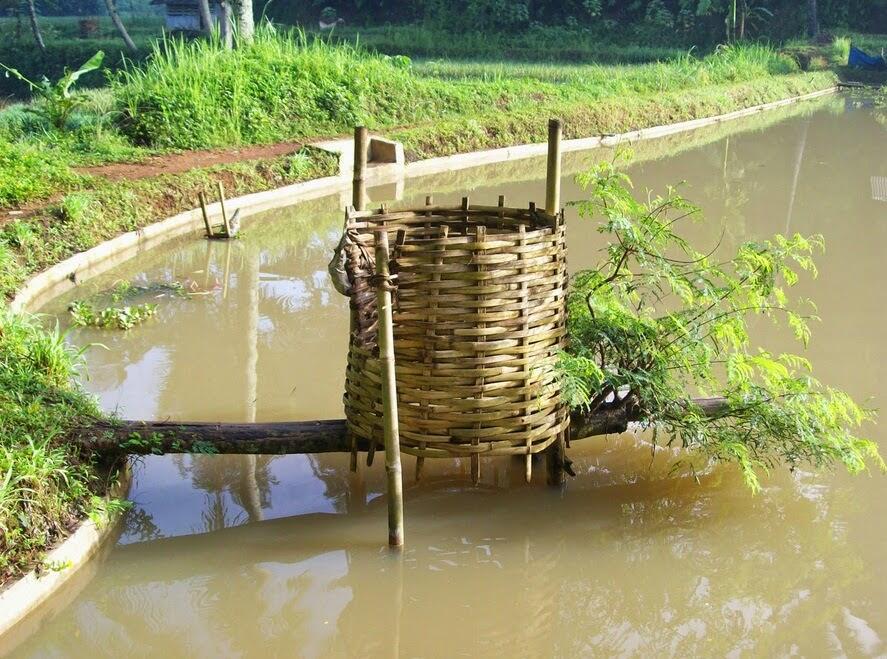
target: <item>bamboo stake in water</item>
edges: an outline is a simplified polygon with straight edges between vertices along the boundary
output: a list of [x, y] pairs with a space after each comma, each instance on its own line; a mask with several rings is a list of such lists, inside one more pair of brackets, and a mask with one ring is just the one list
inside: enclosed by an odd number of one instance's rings
[[562, 124], [559, 119], [550, 119], [548, 134], [548, 153], [546, 187], [546, 210], [553, 215], [557, 214], [560, 207], [561, 163], [561, 148]]
[[379, 353], [382, 370], [382, 400], [384, 416], [384, 430], [385, 460], [388, 494], [389, 546], [402, 546], [404, 541], [402, 474], [399, 440], [399, 429], [395, 372], [392, 299], [389, 281], [389, 251], [387, 231], [383, 228], [375, 236], [376, 273], [379, 281], [377, 290], [378, 330]]
[[[546, 210], [553, 215], [558, 215], [560, 207], [561, 159], [562, 122], [553, 118], [549, 120], [547, 173], [546, 182]], [[548, 484], [557, 487], [561, 487], [565, 484], [564, 467], [564, 439], [560, 436], [545, 452]]]
[[227, 238], [231, 236], [231, 232], [225, 206], [225, 199], [224, 188], [222, 182], [218, 180], [217, 187], [221, 210], [221, 214]]
[[355, 210], [365, 210], [365, 205], [366, 194], [365, 171], [367, 166], [368, 146], [368, 133], [367, 128], [363, 126], [355, 127], [354, 138], [354, 159], [353, 182], [353, 192], [352, 205]]
[[199, 200], [206, 232], [208, 238], [213, 238], [213, 232], [209, 218], [208, 214], [205, 194], [201, 191], [199, 194]]

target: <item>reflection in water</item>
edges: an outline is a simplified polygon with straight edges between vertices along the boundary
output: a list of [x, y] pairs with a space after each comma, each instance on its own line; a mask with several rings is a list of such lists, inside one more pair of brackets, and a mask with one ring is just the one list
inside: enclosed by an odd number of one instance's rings
[[[136, 655], [288, 654], [294, 648], [303, 656], [387, 656], [397, 643], [403, 655], [517, 654], [723, 654], [753, 647], [756, 654], [785, 653], [796, 643], [802, 652], [816, 654], [828, 620], [847, 651], [859, 650], [846, 620], [844, 594], [866, 581], [865, 569], [842, 527], [833, 523], [850, 502], [830, 493], [807, 474], [775, 479], [760, 497], [750, 498], [733, 470], [717, 469], [695, 482], [689, 477], [669, 477], [669, 456], [660, 451], [651, 469], [649, 446], [628, 436], [589, 448], [576, 461], [584, 475], [563, 499], [543, 486], [525, 486], [521, 462], [497, 459], [478, 488], [471, 488], [460, 465], [433, 462], [427, 481], [408, 486], [406, 499], [411, 540], [400, 560], [384, 548], [385, 501], [379, 496], [349, 513], [308, 512], [214, 532], [129, 544], [117, 550], [72, 608], [75, 613], [53, 623], [54, 642], [44, 637], [41, 648], [62, 653], [64, 640], [79, 632], [81, 647], [104, 647], [113, 640], [116, 651]], [[308, 480], [322, 479], [330, 498], [352, 498], [344, 456], [294, 456], [281, 459], [318, 463]], [[385, 487], [382, 468], [364, 473], [370, 493]], [[226, 466], [219, 464], [217, 482], [225, 488]], [[849, 614], [865, 623], [864, 610]], [[616, 474], [635, 473], [632, 483]], [[814, 638], [803, 638], [817, 628], [823, 633]], [[135, 497], [144, 492], [140, 477]], [[212, 462], [237, 462], [222, 456]]]
[[[490, 461], [479, 487], [470, 487], [467, 461], [430, 461], [422, 483], [406, 482], [407, 547], [399, 558], [386, 548], [383, 465], [350, 474], [347, 456], [151, 456], [140, 461], [121, 543], [74, 602], [16, 651], [19, 656], [404, 656], [486, 656], [883, 655], [887, 650], [887, 581], [875, 577], [887, 546], [885, 478], [774, 472], [759, 497], [750, 496], [733, 468], [719, 467], [694, 474], [672, 467], [681, 454], [651, 447], [642, 436], [625, 435], [577, 443], [571, 454], [578, 474], [563, 495], [523, 481], [523, 465], [503, 458]], [[325, 198], [247, 225], [241, 239], [225, 244], [195, 240], [149, 253], [90, 286], [104, 287], [116, 279], [184, 281], [201, 295], [162, 302], [158, 319], [130, 334], [76, 330], [76, 343], [103, 342], [109, 349], [90, 351], [91, 390], [126, 416], [235, 421], [340, 418], [348, 310], [323, 273], [341, 223], [339, 200]], [[877, 406], [886, 393], [882, 375], [885, 293], [877, 278], [887, 240], [883, 206], [871, 198], [870, 177], [887, 175], [883, 130], [868, 109], [834, 100], [725, 127], [638, 145], [630, 173], [641, 190], [686, 180], [682, 193], [705, 208], [707, 220], [695, 227], [693, 240], [732, 251], [738, 243], [785, 230], [825, 234], [828, 247], [816, 284], [801, 284], [797, 294], [815, 297], [824, 321], [815, 331], [809, 355], [822, 378]], [[467, 190], [481, 204], [504, 192], [514, 205], [543, 197], [544, 162], [537, 159], [409, 182], [406, 200], [417, 201], [430, 189], [441, 203], [453, 202]], [[591, 263], [602, 246], [593, 226], [573, 218], [568, 226], [572, 267]], [[611, 152], [569, 155], [564, 170], [576, 172]], [[762, 325], [759, 336], [775, 351], [791, 340]], [[580, 199], [582, 191], [565, 181], [564, 199]], [[58, 300], [49, 311], [61, 311], [68, 300]]]

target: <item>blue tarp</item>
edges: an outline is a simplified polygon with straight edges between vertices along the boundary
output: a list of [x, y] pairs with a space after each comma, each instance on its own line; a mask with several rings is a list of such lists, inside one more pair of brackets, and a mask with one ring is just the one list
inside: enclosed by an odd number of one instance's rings
[[887, 62], [882, 56], [871, 56], [859, 49], [851, 46], [848, 61], [849, 66], [858, 68], [880, 70], [887, 69]]

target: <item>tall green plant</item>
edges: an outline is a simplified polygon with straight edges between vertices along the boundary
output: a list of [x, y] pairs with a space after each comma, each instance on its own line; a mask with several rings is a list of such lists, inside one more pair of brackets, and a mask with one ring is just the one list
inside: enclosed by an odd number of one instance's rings
[[26, 83], [39, 102], [25, 109], [45, 118], [53, 127], [59, 130], [65, 130], [72, 113], [86, 102], [85, 95], [73, 89], [79, 79], [84, 75], [100, 68], [104, 58], [104, 51], [98, 51], [76, 70], [65, 69], [64, 75], [53, 83], [45, 75], [39, 83], [31, 80], [15, 69], [0, 62], [0, 66], [5, 70], [7, 76], [11, 75]]
[[[816, 275], [812, 254], [822, 247], [822, 237], [775, 236], [772, 240], [743, 244], [732, 258], [722, 262], [695, 249], [675, 231], [679, 223], [698, 215], [700, 210], [671, 190], [664, 196], [638, 202], [633, 195], [628, 178], [607, 164], [581, 179], [591, 192], [591, 199], [578, 205], [583, 218], [602, 218], [599, 230], [608, 240], [606, 256], [598, 267], [576, 274], [569, 299], [570, 352], [561, 359], [564, 389], [573, 405], [597, 412], [629, 408], [663, 431], [668, 441], [719, 460], [737, 462], [750, 489], [760, 489], [759, 473], [777, 464], [843, 464], [850, 472], [861, 472], [869, 462], [885, 467], [874, 442], [857, 437], [856, 428], [873, 417], [842, 392], [824, 385], [813, 377], [811, 364], [801, 355], [771, 352], [751, 345], [748, 324], [754, 316], [785, 322], [803, 346], [809, 341], [812, 304], [802, 300], [792, 306], [787, 291], [804, 271]], [[691, 400], [696, 393], [721, 395], [726, 400], [721, 413], [707, 417]]]

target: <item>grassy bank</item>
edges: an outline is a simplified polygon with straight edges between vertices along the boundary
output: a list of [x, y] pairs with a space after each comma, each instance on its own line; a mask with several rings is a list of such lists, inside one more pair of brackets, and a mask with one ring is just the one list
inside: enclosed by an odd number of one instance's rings
[[[695, 90], [667, 91], [651, 94], [605, 97], [593, 102], [554, 101], [542, 107], [543, 116], [559, 116], [565, 121], [564, 135], [567, 139], [624, 132], [708, 116], [712, 116], [819, 90], [832, 86], [836, 80], [832, 73], [823, 72], [772, 77], [728, 85], [702, 86]], [[461, 117], [436, 121], [431, 125], [423, 125], [391, 131], [390, 136], [403, 143], [409, 158], [420, 159], [468, 151], [546, 141], [546, 126], [540, 119], [540, 108], [522, 107], [507, 113], [489, 111], [473, 117]]]
[[279, 36], [265, 30], [248, 49], [222, 52], [210, 43], [173, 41], [157, 48], [146, 64], [118, 78], [111, 87], [121, 112], [120, 127], [136, 143], [153, 146], [186, 148], [267, 142], [333, 133], [343, 133], [359, 122], [378, 129], [429, 122], [450, 117], [475, 117], [489, 112], [508, 113], [532, 108], [537, 111], [569, 104], [589, 104], [616, 97], [628, 102], [641, 97], [777, 77], [798, 72], [797, 64], [769, 48], [760, 46], [726, 47], [703, 59], [686, 56], [661, 63], [628, 67], [577, 66], [557, 75], [552, 67], [491, 66], [464, 64], [412, 66], [409, 59], [372, 55], [349, 46], [336, 46], [295, 33]]
[[465, 62], [412, 64], [408, 59], [373, 55], [349, 46], [336, 46], [295, 33], [282, 36], [262, 30], [252, 46], [224, 52], [210, 43], [173, 40], [156, 46], [148, 62], [116, 76], [109, 89], [91, 93], [62, 131], [55, 129], [31, 107], [13, 106], [0, 112], [0, 210], [94, 185], [73, 170], [80, 165], [135, 160], [160, 151], [253, 145], [345, 134], [359, 122], [379, 131], [400, 131], [422, 156], [434, 152], [426, 144], [445, 137], [438, 153], [450, 153], [463, 146], [450, 135], [462, 125], [469, 134], [463, 142], [478, 146], [498, 146], [535, 139], [525, 127], [534, 116], [559, 114], [572, 125], [573, 135], [612, 132], [719, 112], [830, 84], [826, 73], [803, 77], [794, 61], [762, 46], [726, 47], [703, 59], [685, 56], [666, 62], [625, 67], [498, 64]]
[[292, 155], [261, 161], [248, 161], [192, 170], [183, 174], [165, 175], [130, 181], [99, 181], [64, 195], [57, 201], [33, 213], [11, 219], [0, 230], [0, 292], [8, 298], [27, 277], [68, 257], [124, 232], [137, 229], [163, 218], [195, 207], [200, 191], [213, 198], [215, 194], [214, 181], [223, 181], [228, 196], [237, 196], [330, 175], [338, 169], [332, 155], [313, 149], [304, 149]]
[[96, 475], [101, 472], [88, 456], [82, 456], [64, 441], [70, 427], [99, 414], [94, 402], [80, 392], [72, 380], [81, 361], [56, 331], [49, 331], [18, 315], [11, 314], [0, 307], [0, 589], [6, 581], [16, 578], [35, 565], [48, 548], [70, 532], [84, 516], [104, 505], [98, 494], [104, 492], [107, 484]]
[[409, 157], [415, 159], [544, 140], [546, 115], [564, 118], [567, 138], [622, 132], [731, 111], [829, 87], [835, 80], [830, 72], [800, 73], [792, 59], [760, 46], [724, 48], [702, 59], [685, 56], [669, 62], [623, 67], [458, 63], [416, 64], [309, 39], [299, 34], [279, 35], [261, 31], [252, 47], [223, 52], [207, 42], [172, 41], [156, 49], [149, 63], [120, 75], [108, 90], [92, 93], [64, 131], [55, 130], [28, 108], [12, 107], [0, 112], [0, 210], [25, 206], [25, 215], [9, 218], [0, 228], [0, 292], [9, 297], [28, 275], [123, 231], [132, 230], [195, 205], [196, 195], [216, 178], [227, 179], [230, 194], [243, 194], [327, 174], [333, 166], [313, 150], [268, 162], [239, 163], [177, 175], [114, 183], [74, 170], [79, 165], [131, 160], [177, 148], [229, 147], [347, 133], [360, 122], [404, 142]]
[[[412, 159], [543, 140], [546, 116], [557, 115], [566, 121], [567, 138], [616, 132], [716, 114], [831, 86], [835, 78], [828, 72], [802, 74], [794, 62], [765, 47], [726, 48], [701, 59], [684, 55], [668, 62], [619, 67], [471, 63], [416, 63], [306, 39], [300, 35], [273, 35], [262, 31], [253, 45], [226, 53], [204, 42], [171, 42], [155, 50], [147, 63], [117, 76], [108, 89], [91, 93], [62, 131], [54, 128], [40, 114], [40, 105], [0, 110], [0, 294], [9, 299], [28, 276], [116, 235], [194, 206], [199, 191], [209, 191], [214, 181], [223, 180], [230, 195], [239, 195], [331, 174], [336, 165], [328, 156], [310, 148], [291, 155], [115, 182], [77, 169], [83, 165], [134, 160], [178, 149], [243, 146], [347, 133], [358, 122], [403, 140]], [[4, 533], [2, 579], [18, 576], [94, 505], [94, 492], [102, 489], [88, 456], [79, 456], [61, 442], [70, 424], [97, 411], [69, 383], [77, 358], [66, 351], [60, 338], [6, 313], [0, 327], [0, 428], [2, 439], [0, 526]]]

